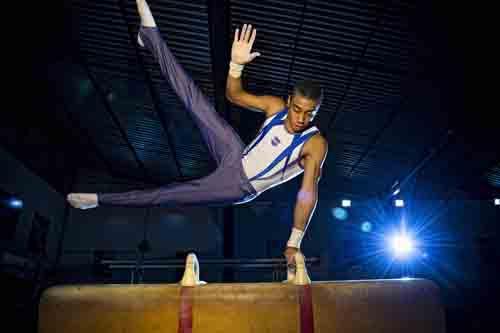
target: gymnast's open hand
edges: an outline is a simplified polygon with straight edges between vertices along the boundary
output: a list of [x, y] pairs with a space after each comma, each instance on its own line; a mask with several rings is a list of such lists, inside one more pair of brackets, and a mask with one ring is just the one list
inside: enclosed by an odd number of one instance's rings
[[239, 27], [235, 32], [234, 40], [232, 45], [231, 56], [231, 61], [237, 64], [242, 65], [246, 64], [250, 62], [261, 54], [258, 52], [251, 53], [251, 50], [256, 37], [256, 29], [252, 29], [251, 25], [244, 24], [240, 33]]

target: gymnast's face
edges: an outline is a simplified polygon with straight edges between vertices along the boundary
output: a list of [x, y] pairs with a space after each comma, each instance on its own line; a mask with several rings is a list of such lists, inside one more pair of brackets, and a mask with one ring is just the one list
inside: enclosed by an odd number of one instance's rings
[[312, 120], [314, 111], [318, 105], [318, 101], [313, 100], [305, 97], [299, 94], [292, 95], [294, 96], [289, 96], [287, 105], [288, 107], [288, 116], [287, 114], [288, 127], [294, 132], [299, 132], [305, 129], [309, 124]]

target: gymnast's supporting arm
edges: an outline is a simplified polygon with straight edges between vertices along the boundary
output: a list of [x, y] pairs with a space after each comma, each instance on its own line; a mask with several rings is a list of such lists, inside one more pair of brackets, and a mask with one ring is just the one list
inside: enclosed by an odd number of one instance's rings
[[314, 136], [309, 140], [304, 147], [304, 174], [301, 187], [297, 195], [294, 213], [294, 221], [292, 231], [284, 254], [287, 259], [287, 264], [292, 265], [294, 262], [294, 256], [296, 252], [300, 250], [300, 244], [311, 218], [312, 218], [318, 199], [318, 184], [321, 174], [321, 169], [327, 154], [328, 146], [326, 140], [318, 134]]

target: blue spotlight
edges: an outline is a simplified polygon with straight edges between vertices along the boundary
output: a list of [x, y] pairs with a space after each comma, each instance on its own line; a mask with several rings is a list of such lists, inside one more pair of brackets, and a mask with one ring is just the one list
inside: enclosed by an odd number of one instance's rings
[[342, 200], [342, 207], [351, 207], [351, 200]]
[[361, 230], [364, 232], [371, 232], [372, 228], [372, 224], [370, 222], [366, 221], [364, 222], [363, 222], [361, 226]]
[[21, 200], [17, 199], [11, 199], [9, 202], [10, 207], [15, 208], [22, 208], [23, 204], [23, 202]]
[[344, 209], [339, 207], [332, 209], [332, 213], [335, 218], [339, 220], [343, 220], [347, 219], [348, 215], [347, 211]]
[[400, 259], [404, 259], [408, 257], [415, 251], [414, 242], [406, 233], [400, 233], [398, 234], [394, 234], [390, 239], [390, 246], [393, 253], [396, 258]]

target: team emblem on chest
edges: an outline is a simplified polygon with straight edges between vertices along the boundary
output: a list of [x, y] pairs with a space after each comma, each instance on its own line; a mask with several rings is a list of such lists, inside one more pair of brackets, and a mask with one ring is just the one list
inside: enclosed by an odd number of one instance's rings
[[276, 136], [274, 136], [271, 140], [271, 144], [274, 146], [276, 146], [280, 144], [281, 143], [280, 139]]

